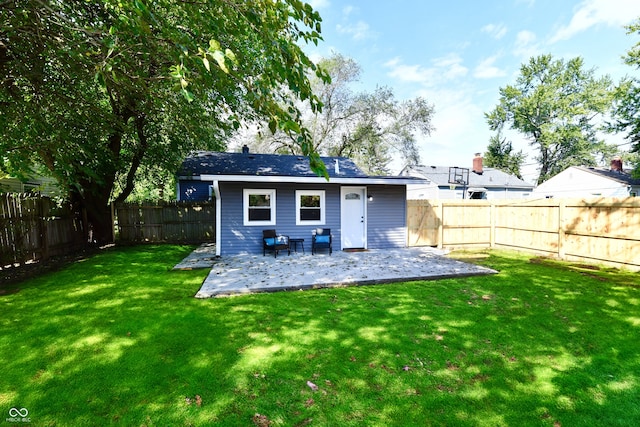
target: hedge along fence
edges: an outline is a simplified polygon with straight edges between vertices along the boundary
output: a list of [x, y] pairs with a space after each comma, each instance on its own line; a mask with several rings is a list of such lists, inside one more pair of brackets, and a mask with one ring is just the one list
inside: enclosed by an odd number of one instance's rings
[[114, 206], [115, 219], [114, 224], [116, 241], [121, 243], [150, 242], [199, 243], [207, 241], [215, 242], [215, 202], [175, 202], [141, 203], [128, 203], [118, 204]]
[[504, 248], [531, 251], [573, 261], [587, 261], [640, 271], [640, 198], [617, 199], [603, 198], [599, 199], [529, 199], [484, 201], [468, 200], [408, 200], [407, 222], [409, 246], [431, 246], [457, 248]]
[[81, 212], [74, 211], [69, 205], [59, 206], [49, 198], [36, 195], [24, 194], [0, 194], [0, 268], [14, 264], [20, 264], [30, 261], [45, 260], [53, 256], [62, 255], [76, 251], [86, 243]]

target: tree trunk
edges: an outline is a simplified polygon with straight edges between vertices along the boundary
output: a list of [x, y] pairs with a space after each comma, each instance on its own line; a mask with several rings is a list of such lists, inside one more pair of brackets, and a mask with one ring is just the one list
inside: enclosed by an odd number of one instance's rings
[[74, 203], [74, 205], [84, 209], [86, 213], [85, 234], [88, 243], [102, 245], [114, 242], [113, 225], [110, 206], [109, 205], [109, 192], [106, 190], [106, 196], [103, 194], [93, 195], [96, 193], [90, 193], [82, 194], [75, 192], [71, 194], [71, 199]]
[[114, 242], [113, 225], [110, 206], [106, 205], [107, 206], [94, 206], [91, 210], [87, 209], [87, 216], [89, 224], [89, 228], [88, 228], [90, 235], [94, 240], [90, 243], [94, 243], [102, 245]]
[[120, 203], [124, 202], [134, 189], [135, 185], [135, 176], [137, 171], [140, 166], [148, 148], [148, 140], [145, 131], [146, 117], [144, 114], [140, 114], [136, 117], [135, 122], [136, 131], [138, 138], [138, 146], [133, 157], [127, 174], [125, 186], [119, 196], [115, 200], [116, 203]]
[[542, 143], [539, 143], [540, 147], [541, 155], [541, 166], [540, 173], [537, 182], [538, 186], [548, 179], [550, 160], [549, 149], [545, 147]]

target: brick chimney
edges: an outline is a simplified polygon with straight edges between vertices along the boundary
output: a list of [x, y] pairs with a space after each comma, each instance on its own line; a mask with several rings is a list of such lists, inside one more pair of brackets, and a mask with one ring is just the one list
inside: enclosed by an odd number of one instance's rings
[[477, 173], [478, 174], [482, 174], [483, 172], [483, 159], [481, 153], [476, 153], [474, 158], [473, 161], [473, 172]]
[[610, 165], [611, 171], [619, 172], [623, 172], [623, 166], [621, 157], [617, 156], [615, 156], [611, 161], [611, 167]]
[[242, 153], [245, 154], [249, 154], [249, 148], [246, 144], [244, 145], [243, 145], [242, 149]]

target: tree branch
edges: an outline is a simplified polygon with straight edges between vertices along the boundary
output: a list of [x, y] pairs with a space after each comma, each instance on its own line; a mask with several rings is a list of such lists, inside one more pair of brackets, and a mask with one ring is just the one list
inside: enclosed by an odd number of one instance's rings
[[136, 133], [137, 133], [139, 144], [135, 152], [127, 174], [125, 187], [115, 200], [116, 203], [124, 202], [134, 189], [135, 183], [135, 176], [141, 164], [148, 147], [148, 139], [145, 132], [146, 116], [143, 114], [139, 114], [135, 120]]

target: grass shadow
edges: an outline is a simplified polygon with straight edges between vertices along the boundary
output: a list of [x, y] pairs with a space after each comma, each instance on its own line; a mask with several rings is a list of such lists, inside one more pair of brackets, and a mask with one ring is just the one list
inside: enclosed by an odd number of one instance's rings
[[640, 418], [640, 360], [637, 355], [639, 289], [629, 285], [625, 272], [599, 270], [597, 279], [572, 266], [529, 261], [527, 256], [493, 251], [476, 261], [501, 273], [491, 276], [297, 292], [286, 292], [204, 300], [192, 298], [207, 271], [168, 271], [191, 249], [187, 247], [145, 246], [113, 250], [27, 283], [22, 292], [0, 298], [4, 315], [0, 320], [0, 360], [5, 368], [0, 380], [0, 410], [27, 407], [33, 425], [98, 425], [115, 423], [129, 425], [443, 425], [477, 426], [544, 425], [637, 425]]

